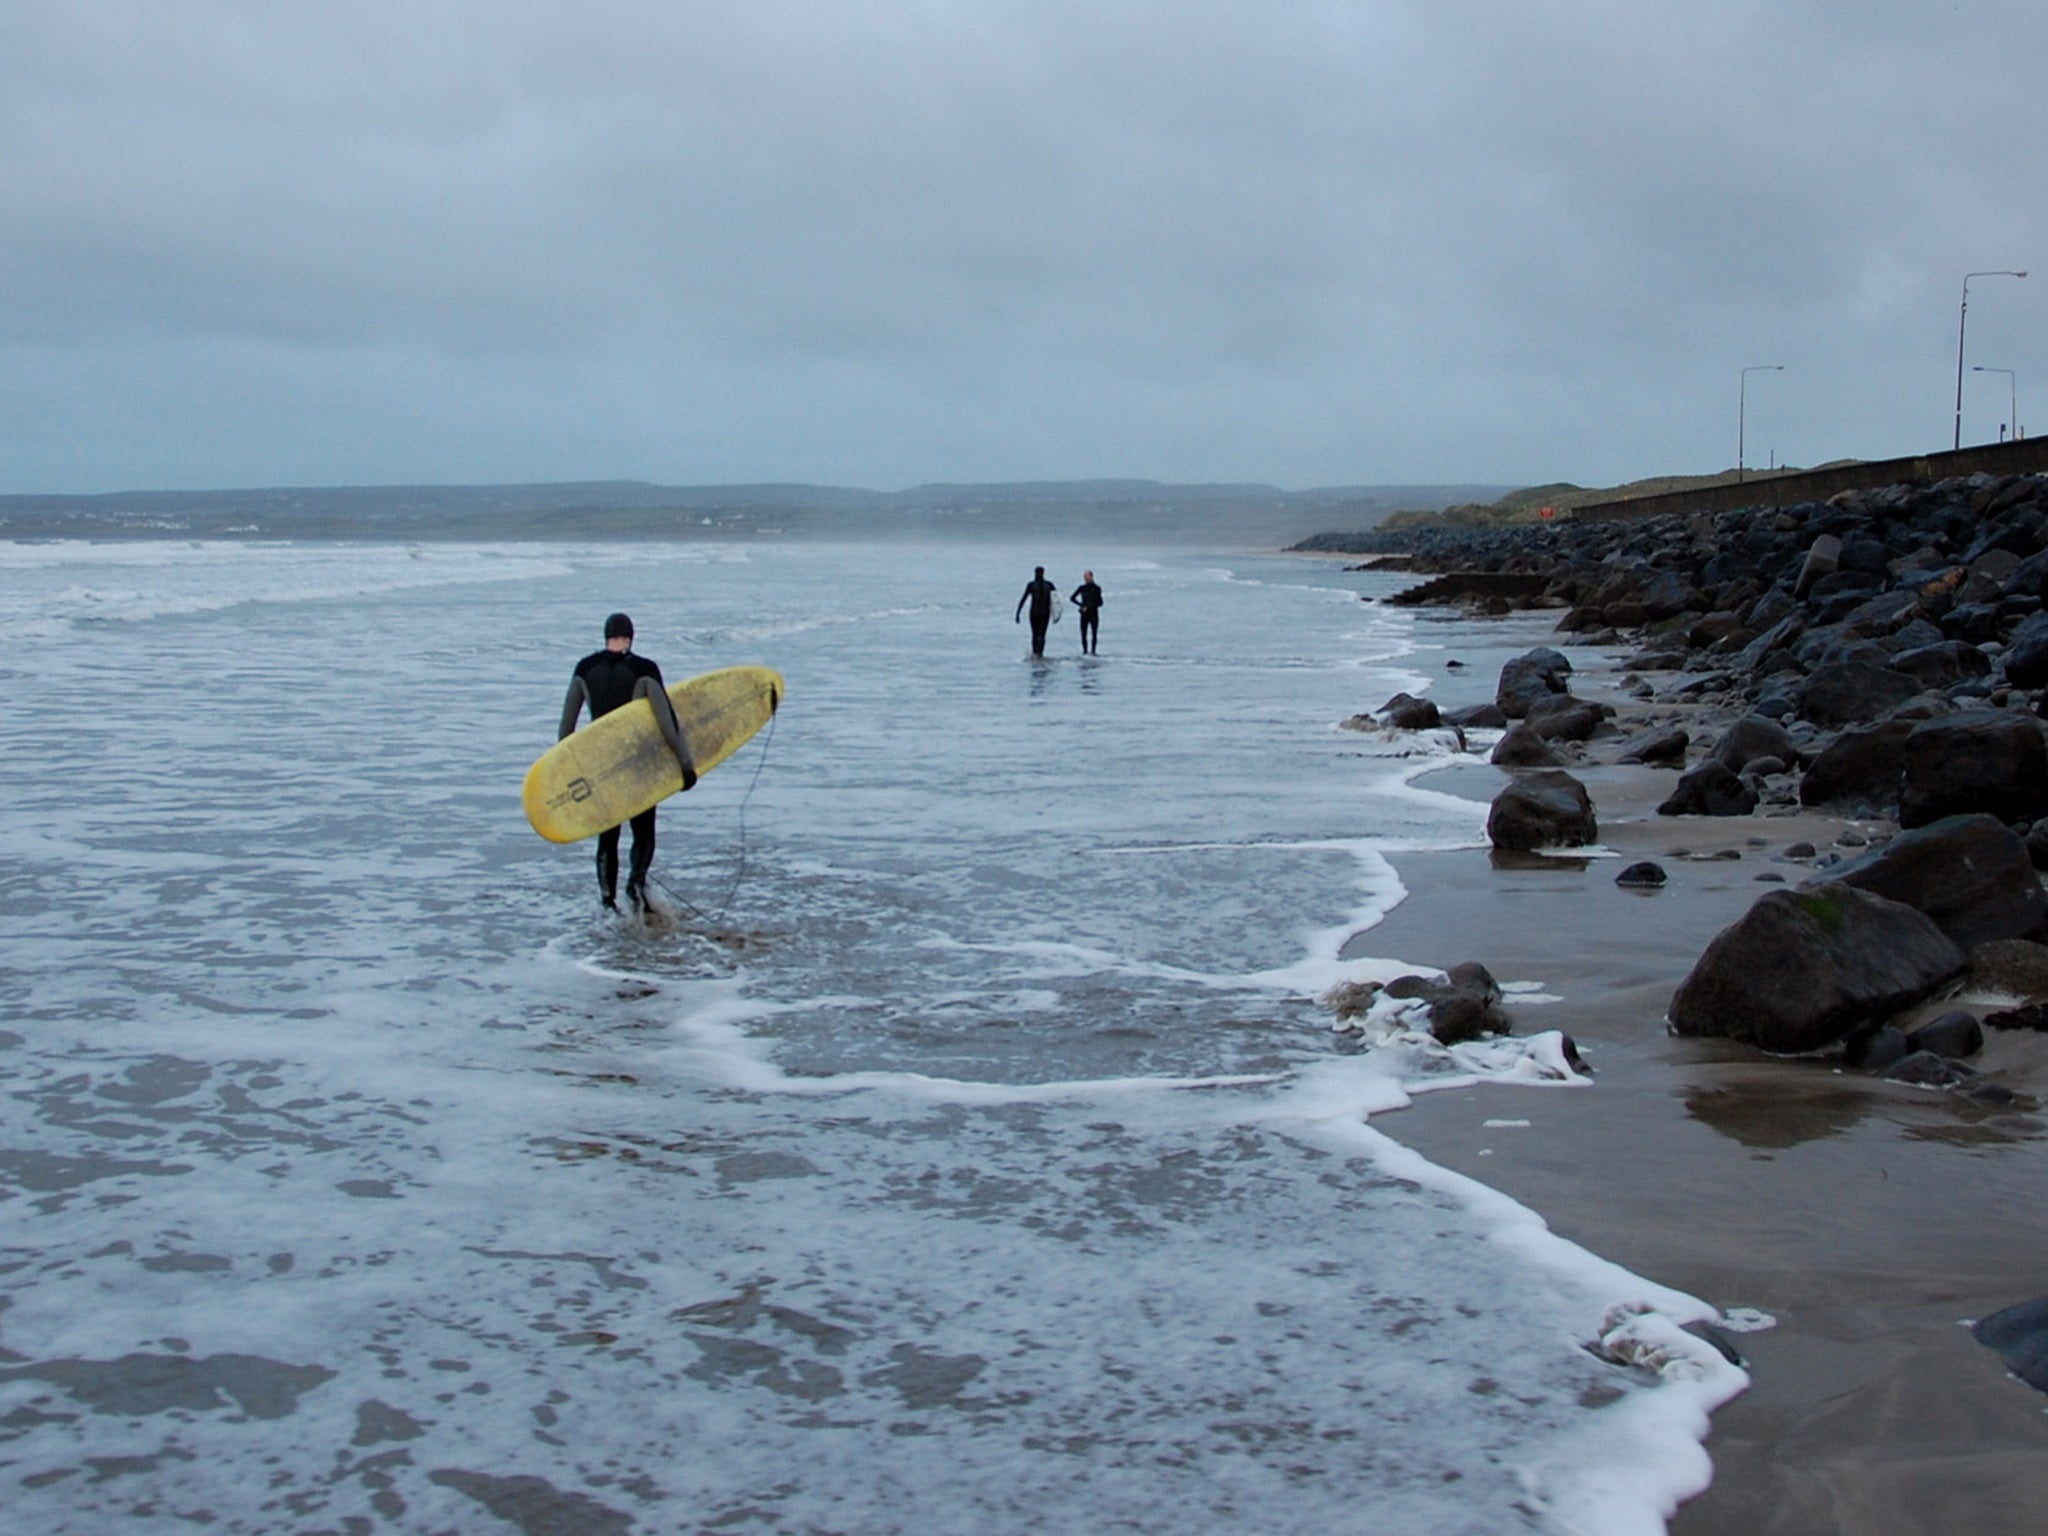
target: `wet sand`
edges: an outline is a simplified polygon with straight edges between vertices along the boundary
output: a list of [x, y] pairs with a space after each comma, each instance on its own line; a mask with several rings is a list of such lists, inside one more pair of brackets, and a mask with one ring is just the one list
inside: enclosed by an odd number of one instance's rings
[[[2038, 1229], [2048, 1190], [2048, 1037], [1994, 1032], [1974, 1068], [2023, 1096], [2015, 1106], [1988, 1109], [1951, 1092], [1888, 1083], [1823, 1061], [1775, 1061], [1740, 1046], [1672, 1038], [1662, 1022], [1671, 994], [1709, 940], [1763, 894], [1814, 872], [1783, 851], [1803, 839], [1826, 851], [1842, 832], [1886, 827], [1805, 814], [1681, 819], [1654, 815], [1676, 772], [1589, 764], [1571, 768], [1593, 795], [1606, 857], [1503, 868], [1486, 849], [1397, 857], [1409, 897], [1355, 948], [1437, 966], [1478, 959], [1502, 981], [1536, 981], [1560, 1003], [1508, 1006], [1522, 1032], [1561, 1027], [1575, 1038], [1598, 1077], [1591, 1092], [1492, 1085], [1424, 1096], [1379, 1126], [1428, 1156], [1515, 1196], [1585, 1247], [1723, 1309], [1757, 1308], [1776, 1326], [1735, 1336], [1754, 1384], [1713, 1418], [1714, 1484], [1673, 1516], [1674, 1536], [1885, 1536], [1942, 1532], [2019, 1536], [2048, 1529], [2048, 1398], [2008, 1376], [1999, 1357], [1973, 1341], [1965, 1322], [2048, 1292], [2048, 1258]], [[1424, 777], [1425, 786], [1485, 801], [1508, 779], [1502, 769], [1465, 765]], [[1650, 894], [1617, 888], [1613, 876], [1637, 858], [1657, 859], [1670, 881]], [[1621, 704], [1612, 678], [1579, 676], [1574, 691]]]

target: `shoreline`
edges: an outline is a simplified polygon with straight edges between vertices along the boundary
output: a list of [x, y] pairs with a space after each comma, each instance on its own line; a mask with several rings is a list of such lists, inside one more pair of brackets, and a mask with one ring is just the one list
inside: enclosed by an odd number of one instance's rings
[[[1573, 692], [1617, 706], [1621, 736], [1594, 741], [1568, 770], [1591, 792], [1601, 828], [1595, 857], [1496, 863], [1490, 847], [1392, 856], [1409, 896], [1352, 947], [1440, 968], [1476, 959], [1502, 981], [1536, 981], [1555, 1004], [1505, 1003], [1519, 1034], [1563, 1028], [1596, 1071], [1595, 1093], [1571, 1095], [1496, 1083], [1421, 1095], [1378, 1127], [1437, 1164], [1471, 1176], [1533, 1208], [1559, 1234], [1654, 1281], [1773, 1321], [1736, 1337], [1752, 1385], [1712, 1416], [1713, 1483], [1670, 1517], [1673, 1536], [1870, 1536], [1967, 1528], [1977, 1536], [2027, 1536], [2048, 1490], [2048, 1399], [2010, 1376], [1962, 1324], [2048, 1291], [2025, 1217], [2047, 1199], [2048, 1043], [1994, 1031], [1973, 1067], [2021, 1096], [2001, 1109], [1849, 1071], [1826, 1059], [1780, 1060], [1726, 1041], [1675, 1038], [1663, 1024], [1670, 997], [1711, 939], [1769, 890], [1796, 886], [1814, 871], [1787, 847], [1887, 832], [1891, 823], [1800, 809], [1735, 817], [1659, 817], [1676, 772], [1610, 761], [1645, 714], [1690, 710], [1696, 735], [1733, 722], [1726, 710], [1629, 697], [1613, 656], [1545, 631], [1528, 644], [1563, 643], [1578, 665]], [[1415, 785], [1484, 803], [1511, 779], [1507, 770], [1461, 760], [1416, 776]], [[1522, 612], [1509, 619], [1461, 618], [1458, 637], [1510, 638], [1550, 615]], [[1613, 876], [1638, 858], [1662, 863], [1669, 883], [1649, 893], [1617, 887]], [[1492, 683], [1483, 668], [1451, 673], [1438, 661], [1431, 685]]]

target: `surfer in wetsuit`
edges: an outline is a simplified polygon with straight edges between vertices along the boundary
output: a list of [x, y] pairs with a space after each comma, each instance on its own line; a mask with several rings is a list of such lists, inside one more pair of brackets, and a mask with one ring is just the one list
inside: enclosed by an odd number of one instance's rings
[[1083, 654], [1095, 654], [1099, 630], [1099, 616], [1103, 601], [1102, 589], [1096, 583], [1092, 571], [1084, 571], [1084, 582], [1073, 591], [1069, 600], [1078, 607], [1080, 616], [1080, 635]]
[[1052, 618], [1054, 602], [1057, 596], [1057, 587], [1046, 578], [1044, 566], [1037, 566], [1033, 580], [1027, 583], [1019, 600], [1013, 622], [1020, 622], [1027, 602], [1030, 606], [1030, 617], [1033, 655], [1043, 656], [1046, 632]]
[[[649, 698], [662, 734], [681, 767], [684, 791], [693, 787], [697, 776], [687, 751], [657, 663], [631, 652], [634, 630], [630, 616], [615, 612], [604, 621], [605, 647], [577, 662], [563, 707], [558, 740], [576, 730], [581, 711], [587, 705], [593, 721], [639, 697]], [[627, 890], [628, 902], [638, 914], [649, 910], [645, 888], [656, 846], [656, 809], [652, 807], [630, 819], [632, 838]], [[614, 826], [599, 834], [596, 857], [597, 875], [604, 907], [615, 911], [621, 827]]]

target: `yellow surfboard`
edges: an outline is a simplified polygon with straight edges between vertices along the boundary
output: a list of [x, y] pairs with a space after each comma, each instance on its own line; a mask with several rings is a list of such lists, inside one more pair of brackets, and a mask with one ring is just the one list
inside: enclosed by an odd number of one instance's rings
[[[526, 773], [523, 790], [524, 809], [535, 830], [552, 842], [570, 843], [617, 826], [683, 788], [680, 768], [662, 735], [649, 700], [642, 697], [578, 729], [542, 755]], [[774, 716], [784, 693], [782, 675], [762, 666], [740, 666], [710, 672], [670, 686], [667, 691], [695, 768], [700, 777], [728, 758]]]

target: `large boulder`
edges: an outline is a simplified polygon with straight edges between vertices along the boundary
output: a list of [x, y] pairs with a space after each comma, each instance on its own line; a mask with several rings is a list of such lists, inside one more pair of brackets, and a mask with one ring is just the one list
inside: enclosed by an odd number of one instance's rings
[[1709, 759], [1681, 776], [1670, 795], [1656, 810], [1660, 816], [1746, 816], [1756, 809], [1760, 798], [1755, 788], [1721, 762]]
[[1401, 692], [1389, 699], [1376, 713], [1384, 724], [1397, 730], [1423, 730], [1440, 728], [1443, 723], [1438, 705], [1433, 701]]
[[1588, 741], [1612, 711], [1611, 707], [1573, 697], [1567, 694], [1559, 694], [1531, 701], [1522, 722], [1546, 740]]
[[1493, 748], [1490, 759], [1494, 765], [1509, 768], [1550, 768], [1562, 766], [1567, 760], [1562, 753], [1525, 721], [1517, 721], [1510, 726]]
[[2031, 689], [2048, 685], [2048, 610], [2027, 616], [2014, 630], [2004, 662], [2005, 677], [2015, 687]]
[[2048, 813], [2048, 741], [2034, 717], [2014, 711], [1978, 710], [1922, 722], [1907, 736], [1903, 747], [1899, 821], [1905, 827], [1920, 826], [1950, 815], [1982, 811], [2003, 820], [2029, 823]]
[[1521, 853], [1552, 847], [1582, 846], [1596, 841], [1599, 832], [1589, 794], [1582, 783], [1563, 771], [1549, 770], [1524, 775], [1493, 800], [1488, 819], [1488, 835], [1495, 848]]
[[1991, 815], [1955, 815], [1904, 833], [1829, 874], [1829, 878], [1913, 906], [1931, 918], [1951, 939], [1966, 950], [1991, 941], [2040, 938], [2048, 924], [2048, 900], [2023, 839]]
[[1497, 687], [1496, 704], [1508, 719], [1520, 719], [1526, 715], [1531, 704], [1543, 699], [1568, 692], [1568, 678], [1573, 669], [1568, 659], [1551, 647], [1539, 647], [1505, 663]]
[[1675, 726], [1644, 733], [1630, 740], [1619, 754], [1618, 761], [1656, 766], [1683, 766], [1690, 739], [1687, 731], [1682, 727]]
[[1966, 954], [1928, 916], [1909, 905], [1831, 881], [1814, 889], [1769, 893], [1713, 940], [1674, 996], [1668, 1016], [1679, 1035], [1727, 1037], [1779, 1055], [1821, 1050], [1932, 993], [1965, 970]]
[[1882, 717], [1923, 689], [1919, 680], [1905, 673], [1858, 660], [1819, 666], [1796, 686], [1794, 697], [1799, 717], [1821, 726], [1838, 726], [1869, 723]]
[[1904, 768], [1904, 743], [1916, 726], [1911, 720], [1891, 720], [1866, 728], [1845, 730], [1817, 755], [1800, 782], [1800, 801], [1807, 806], [1825, 806], [1854, 815], [1895, 815]]
[[1709, 758], [1738, 774], [1753, 761], [1764, 758], [1774, 758], [1787, 765], [1798, 764], [1802, 754], [1789, 732], [1777, 722], [1758, 715], [1748, 715], [1735, 722], [1710, 752]]

